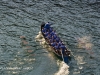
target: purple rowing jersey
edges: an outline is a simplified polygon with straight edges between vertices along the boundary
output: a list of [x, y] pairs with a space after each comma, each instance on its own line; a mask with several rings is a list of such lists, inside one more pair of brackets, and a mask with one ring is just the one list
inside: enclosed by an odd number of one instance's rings
[[57, 44], [55, 42], [50, 44], [52, 45], [50, 46], [54, 46], [53, 47]]
[[67, 48], [63, 45], [59, 46], [63, 49], [61, 50], [65, 50]]
[[43, 28], [42, 31], [44, 34], [46, 32], [46, 28]]
[[50, 43], [53, 43], [53, 39], [50, 39]]
[[54, 34], [53, 37], [54, 40], [58, 37]]
[[49, 34], [52, 36], [56, 35], [55, 34], [53, 31]]
[[59, 48], [62, 44], [60, 41], [58, 44]]
[[55, 47], [54, 45], [55, 49], [57, 49], [58, 51], [59, 48], [57, 44]]
[[58, 36], [56, 39], [56, 42], [59, 42], [60, 40]]
[[49, 34], [47, 31], [45, 34], [45, 36], [46, 38]]
[[47, 37], [49, 40], [52, 39], [52, 38], [49, 34]]
[[50, 33], [53, 31], [52, 27], [50, 27], [49, 32]]

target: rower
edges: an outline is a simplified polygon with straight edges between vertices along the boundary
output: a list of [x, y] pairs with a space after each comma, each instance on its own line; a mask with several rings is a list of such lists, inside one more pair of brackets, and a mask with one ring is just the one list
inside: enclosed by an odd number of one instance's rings
[[55, 33], [53, 36], [53, 37], [56, 41], [57, 36]]
[[45, 37], [46, 37], [50, 34], [47, 32], [44, 33]]
[[63, 44], [59, 41], [57, 45], [59, 46], [57, 47], [59, 47]]
[[57, 43], [61, 43], [60, 40], [60, 38], [58, 37], [56, 37], [56, 41]]
[[51, 35], [49, 34], [45, 37], [48, 38], [49, 40], [52, 39]]
[[52, 43], [53, 43], [53, 39], [50, 39], [49, 42]]
[[56, 50], [60, 50], [59, 49], [58, 45], [56, 45], [54, 46]]
[[66, 48], [63, 44], [60, 46], [62, 50], [65, 50]]
[[43, 28], [42, 31], [44, 33], [46, 33], [46, 28]]
[[52, 36], [56, 35], [55, 34], [55, 32], [53, 31], [49, 34]]
[[49, 33], [51, 33], [53, 30], [51, 26], [49, 29]]
[[52, 42], [54, 43], [51, 43], [51, 46], [55, 47], [56, 46], [56, 42]]

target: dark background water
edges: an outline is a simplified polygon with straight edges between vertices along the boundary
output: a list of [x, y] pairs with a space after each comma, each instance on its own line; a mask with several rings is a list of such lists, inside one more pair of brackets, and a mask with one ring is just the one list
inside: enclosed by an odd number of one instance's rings
[[[35, 38], [40, 30], [40, 26], [41, 22], [48, 22], [48, 21], [53, 23], [53, 26], [57, 33], [68, 47], [71, 51], [74, 57], [73, 58], [72, 64], [70, 68], [69, 69], [69, 75], [100, 75], [100, 25], [100, 0], [0, 0], [0, 75], [53, 75], [59, 70], [59, 66], [57, 64], [57, 60], [54, 56], [50, 55], [50, 53], [37, 42]], [[21, 37], [25, 35], [26, 40], [22, 40]]]

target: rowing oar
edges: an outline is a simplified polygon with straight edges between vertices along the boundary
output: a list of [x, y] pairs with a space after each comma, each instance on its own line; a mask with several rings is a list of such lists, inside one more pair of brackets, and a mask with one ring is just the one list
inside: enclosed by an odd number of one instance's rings
[[61, 50], [62, 58], [64, 62], [68, 64], [69, 59], [68, 56], [64, 56], [64, 54], [63, 50]]

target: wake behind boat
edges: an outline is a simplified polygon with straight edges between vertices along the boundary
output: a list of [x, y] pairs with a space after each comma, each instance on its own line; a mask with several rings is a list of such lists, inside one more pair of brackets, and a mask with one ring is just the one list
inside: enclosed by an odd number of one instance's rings
[[48, 22], [49, 23], [42, 23], [41, 26], [41, 32], [46, 41], [50, 46], [51, 47], [53, 52], [57, 55], [62, 58], [65, 63], [68, 63], [70, 58], [70, 52], [66, 47], [65, 45], [57, 35], [55, 31], [52, 29], [54, 28], [50, 26], [52, 25]]

